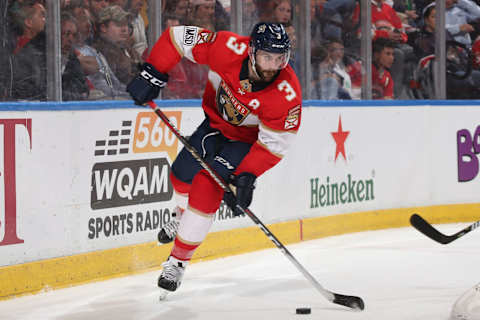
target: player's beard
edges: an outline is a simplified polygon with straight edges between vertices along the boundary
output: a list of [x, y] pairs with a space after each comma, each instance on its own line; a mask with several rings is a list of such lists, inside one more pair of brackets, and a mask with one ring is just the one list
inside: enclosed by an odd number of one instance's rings
[[260, 78], [260, 81], [265, 82], [271, 82], [275, 77], [279, 71], [280, 70], [265, 70], [261, 68], [257, 63], [256, 65], [256, 71]]

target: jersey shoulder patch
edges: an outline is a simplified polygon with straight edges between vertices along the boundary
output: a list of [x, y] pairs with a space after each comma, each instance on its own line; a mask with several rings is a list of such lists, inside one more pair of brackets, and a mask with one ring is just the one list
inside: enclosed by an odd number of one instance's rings
[[193, 46], [197, 40], [197, 37], [199, 29], [196, 27], [189, 26], [185, 26], [184, 28], [183, 39], [183, 44], [187, 46]]
[[284, 129], [286, 130], [293, 129], [298, 127], [300, 122], [301, 106], [302, 105], [297, 105], [289, 110], [286, 118], [284, 124]]
[[216, 33], [208, 30], [193, 26], [185, 26], [183, 32], [183, 45], [188, 46], [192, 46], [205, 43], [211, 43], [215, 41], [216, 37]]
[[207, 30], [201, 30], [198, 34], [196, 45], [207, 43], [213, 43], [215, 40], [217, 36], [217, 33]]

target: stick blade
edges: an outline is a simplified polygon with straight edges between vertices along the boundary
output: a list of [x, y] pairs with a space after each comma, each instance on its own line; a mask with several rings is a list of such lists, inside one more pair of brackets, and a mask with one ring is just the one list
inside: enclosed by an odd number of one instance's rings
[[435, 241], [442, 244], [447, 244], [454, 240], [455, 239], [450, 237], [446, 236], [441, 233], [419, 215], [415, 213], [410, 217], [410, 222], [412, 226], [425, 235]]
[[338, 304], [360, 311], [363, 310], [365, 306], [363, 300], [359, 297], [355, 296], [351, 296], [339, 294], [334, 293], [334, 300], [331, 302]]

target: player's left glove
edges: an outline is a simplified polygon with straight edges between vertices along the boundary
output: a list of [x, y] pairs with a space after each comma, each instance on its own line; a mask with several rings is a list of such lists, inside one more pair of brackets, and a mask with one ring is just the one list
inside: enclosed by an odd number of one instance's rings
[[160, 90], [166, 86], [168, 79], [168, 74], [162, 73], [156, 70], [154, 66], [148, 63], [144, 63], [141, 71], [127, 86], [126, 90], [131, 96], [137, 105], [143, 105], [148, 102], [158, 97]]
[[232, 177], [230, 183], [236, 188], [233, 188], [236, 194], [229, 192], [225, 192], [224, 196], [224, 200], [227, 205], [232, 209], [234, 216], [239, 216], [243, 212], [236, 208], [237, 204], [241, 206], [242, 208], [247, 209], [252, 201], [253, 195], [253, 191], [255, 188], [255, 182], [257, 177], [253, 174], [248, 172], [244, 172]]

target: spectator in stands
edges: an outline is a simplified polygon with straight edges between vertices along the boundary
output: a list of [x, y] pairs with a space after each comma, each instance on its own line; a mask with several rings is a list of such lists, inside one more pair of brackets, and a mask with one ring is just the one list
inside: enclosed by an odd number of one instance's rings
[[114, 5], [105, 8], [99, 13], [98, 22], [98, 36], [93, 45], [96, 50], [104, 56], [108, 64], [115, 75], [121, 83], [126, 84], [137, 74], [138, 66], [141, 62], [141, 59], [137, 52], [129, 45], [129, 22], [131, 17], [129, 13], [124, 10], [119, 6]]
[[[374, 39], [381, 37], [388, 38], [398, 43], [395, 49], [395, 61], [392, 67], [393, 75], [395, 78], [395, 92], [399, 97], [404, 89], [406, 79], [403, 77], [410, 72], [405, 72], [406, 63], [413, 55], [413, 49], [405, 43], [408, 38], [403, 29], [402, 22], [393, 8], [382, 0], [372, 1], [371, 10]], [[324, 36], [330, 38], [341, 38], [347, 46], [350, 53], [354, 54], [359, 52], [360, 46], [359, 40], [361, 35], [359, 30], [360, 22], [359, 17], [360, 9], [357, 0], [329, 0], [323, 6], [322, 19], [324, 23], [322, 27]]]
[[164, 10], [165, 16], [176, 17], [180, 20], [180, 25], [184, 25], [187, 24], [188, 15], [189, 11], [189, 0], [165, 0], [165, 8]]
[[45, 22], [45, 7], [39, 2], [20, 4], [11, 7], [12, 15], [16, 25], [21, 31], [16, 44], [12, 58], [13, 72], [11, 90], [10, 94], [13, 99], [26, 100], [46, 100], [46, 90], [47, 86], [46, 79], [46, 38], [44, 30]]
[[86, 5], [84, 0], [71, 0], [69, 5], [63, 10], [72, 14], [77, 20], [77, 25], [78, 31], [81, 36], [85, 37], [85, 42], [90, 44], [93, 40], [94, 36], [94, 30], [93, 19]]
[[94, 18], [91, 13], [89, 9], [90, 8], [89, 4], [89, 0], [70, 0], [70, 2], [68, 6], [64, 9], [62, 10], [70, 12], [73, 16], [77, 18], [80, 16], [85, 16], [90, 20], [90, 24], [93, 26], [91, 32], [92, 30], [92, 34], [88, 36], [88, 42], [93, 41], [94, 27]]
[[83, 71], [86, 76], [93, 74], [99, 71], [99, 64], [96, 58], [96, 50], [89, 45], [93, 42], [94, 32], [94, 26], [88, 11], [83, 1], [84, 0], [71, 0], [69, 6], [66, 7], [64, 11], [69, 13], [75, 17], [77, 28], [77, 41], [74, 47], [74, 51], [79, 59]]
[[[476, 99], [480, 98], [480, 70], [478, 70], [478, 66], [476, 58], [476, 47], [480, 45], [472, 46], [473, 61], [467, 58], [467, 54], [465, 48], [465, 44], [461, 43], [462, 47], [453, 44], [448, 41], [446, 51], [446, 63], [447, 73], [446, 80], [447, 84], [446, 93], [448, 99]], [[433, 81], [431, 68], [433, 67], [432, 61], [435, 62], [435, 3], [433, 3], [424, 8], [425, 26], [417, 37], [415, 43], [418, 47], [417, 52], [424, 52], [423, 58], [418, 65], [418, 77], [425, 81], [430, 83], [420, 83], [422, 92], [426, 98], [434, 98], [434, 93], [433, 86], [430, 85]], [[454, 40], [447, 29], [447, 41]], [[473, 69], [465, 77], [465, 72], [471, 67]]]
[[395, 53], [395, 59], [391, 69], [394, 82], [394, 93], [397, 98], [400, 98], [404, 89], [407, 77], [409, 77], [411, 73], [410, 69], [414, 70], [412, 65], [411, 69], [406, 67], [411, 65], [406, 63], [413, 59], [413, 48], [407, 44], [408, 37], [403, 28], [402, 21], [393, 8], [382, 0], [376, 1], [372, 0], [372, 25], [374, 33], [373, 41], [381, 37], [390, 39], [396, 43], [394, 51]]
[[311, 48], [318, 47], [322, 44], [323, 40], [323, 36], [321, 26], [321, 13], [323, 10], [323, 2], [316, 0], [310, 0], [310, 7], [311, 29]]
[[229, 27], [227, 23], [228, 15], [223, 9], [222, 11], [223, 6], [215, 0], [191, 0], [191, 14], [189, 19], [188, 24], [202, 27], [209, 30], [214, 31], [227, 30]]
[[292, 6], [290, 0], [274, 0], [273, 15], [273, 22], [281, 23], [282, 24], [286, 24], [291, 22], [292, 14]]
[[140, 12], [145, 3], [145, 0], [130, 0], [128, 10], [133, 18], [131, 22], [132, 29], [133, 29], [131, 38], [133, 42], [132, 48], [138, 53], [140, 57], [146, 56], [148, 49], [147, 39], [146, 32], [145, 23], [142, 16]]
[[448, 32], [453, 36], [454, 40], [465, 45], [469, 48], [471, 48], [472, 42], [470, 35], [470, 33], [474, 31], [474, 27], [470, 23], [480, 19], [480, 6], [470, 0], [445, 0], [446, 11], [445, 22], [445, 26]]
[[258, 21], [258, 16], [255, 4], [254, 5], [254, 0], [244, 0], [243, 3], [243, 17], [242, 15], [243, 23], [243, 34], [249, 34], [253, 27]]
[[39, 1], [34, 1], [21, 5], [11, 6], [11, 13], [13, 20], [15, 29], [18, 35], [16, 39], [16, 45], [13, 53], [16, 54], [31, 40], [45, 28], [46, 18], [46, 11], [44, 5]]
[[273, 21], [273, 14], [275, 3], [273, 0], [254, 0], [254, 5], [255, 3], [258, 19], [257, 23], [258, 22], [260, 21], [264, 21], [268, 22]]
[[272, 22], [279, 23], [283, 25], [286, 31], [291, 42], [292, 49], [290, 58], [289, 63], [294, 69], [298, 74], [299, 70], [299, 62], [297, 58], [296, 52], [297, 46], [296, 47], [297, 39], [296, 32], [295, 28], [292, 23], [292, 6], [290, 0], [272, 0], [273, 4], [272, 9]]
[[394, 99], [394, 94], [393, 89], [394, 85], [394, 81], [389, 71], [394, 61], [394, 54], [395, 42], [386, 38], [378, 38], [373, 42], [372, 49], [373, 54], [372, 71], [372, 99]]
[[352, 38], [351, 34], [352, 32], [356, 34], [359, 23], [359, 18], [358, 13], [359, 7], [357, 7], [358, 0], [329, 0], [323, 4], [323, 9], [321, 13], [322, 30], [324, 39], [330, 38], [343, 39], [344, 43], [349, 47], [360, 46], [356, 43], [351, 43], [354, 41], [346, 41], [346, 38]]
[[417, 21], [419, 17], [415, 9], [415, 3], [411, 0], [394, 0], [392, 7], [396, 12], [401, 19], [404, 26], [408, 34], [407, 28], [413, 31], [417, 25]]
[[[409, 41], [410, 45], [414, 48], [414, 52], [417, 59], [418, 60], [428, 55], [435, 54], [435, 17], [436, 15], [435, 2], [433, 2], [425, 7], [423, 11], [423, 21], [421, 29], [417, 32], [413, 33], [409, 35]], [[447, 40], [451, 40], [451, 37], [447, 31]]]
[[315, 68], [313, 71], [314, 78], [313, 97], [317, 99], [333, 100], [334, 99], [351, 99], [351, 93], [352, 85], [350, 77], [345, 68], [343, 60], [344, 56], [344, 45], [340, 39], [329, 39], [321, 46], [327, 50], [323, 55], [324, 57], [319, 57], [322, 61], [314, 64]]
[[93, 100], [118, 99], [126, 99], [130, 97], [126, 92], [126, 85], [120, 82], [111, 69], [105, 57], [101, 53], [97, 53], [97, 57], [99, 62], [99, 71], [93, 74], [88, 75], [87, 77], [91, 86], [89, 99]]
[[[413, 2], [411, 5], [411, 7], [415, 10], [418, 17], [420, 17], [416, 19], [421, 19], [424, 9], [427, 6], [431, 3], [432, 3], [432, 0], [413, 0]], [[420, 27], [422, 22], [423, 21], [417, 21], [417, 27]], [[407, 1], [409, 0], [405, 0]]]
[[215, 31], [215, 0], [192, 0], [191, 3], [192, 8], [190, 18], [188, 24], [191, 25], [199, 26], [212, 31]]
[[230, 30], [230, 15], [229, 13], [220, 0], [215, 0], [215, 23], [216, 31], [226, 30]]
[[88, 6], [87, 8], [93, 22], [95, 28], [98, 21], [98, 15], [102, 10], [102, 9], [106, 8], [109, 4], [108, 0], [84, 0], [87, 2]]
[[79, 60], [74, 50], [74, 46], [77, 40], [78, 31], [75, 18], [70, 13], [63, 13], [61, 19], [61, 52], [62, 88], [62, 98], [64, 101], [75, 100], [84, 100], [88, 97], [89, 91], [86, 78]]
[[75, 10], [77, 19], [78, 32], [77, 41], [75, 45], [75, 52], [80, 62], [83, 71], [87, 77], [87, 82], [90, 90], [88, 99], [92, 100], [105, 99], [109, 98], [114, 99], [118, 94], [109, 86], [105, 76], [108, 69], [110, 78], [114, 78], [109, 82], [117, 84], [116, 91], [122, 91], [120, 95], [126, 96], [124, 93], [125, 88], [114, 76], [110, 68], [106, 65], [106, 61], [90, 44], [93, 33], [93, 25], [86, 11]]
[[[106, 57], [94, 48], [95, 43], [91, 46], [85, 42], [85, 38], [86, 34], [79, 33], [76, 50], [81, 54], [79, 55], [80, 61], [87, 58], [95, 60], [95, 68], [93, 68], [93, 62], [91, 72], [86, 72], [87, 78], [87, 82], [90, 88], [90, 92], [89, 99], [93, 100], [106, 99], [125, 99], [129, 97], [125, 90], [126, 89], [126, 85], [118, 80], [118, 79], [107, 61]], [[101, 42], [101, 40], [97, 39], [97, 43]]]

